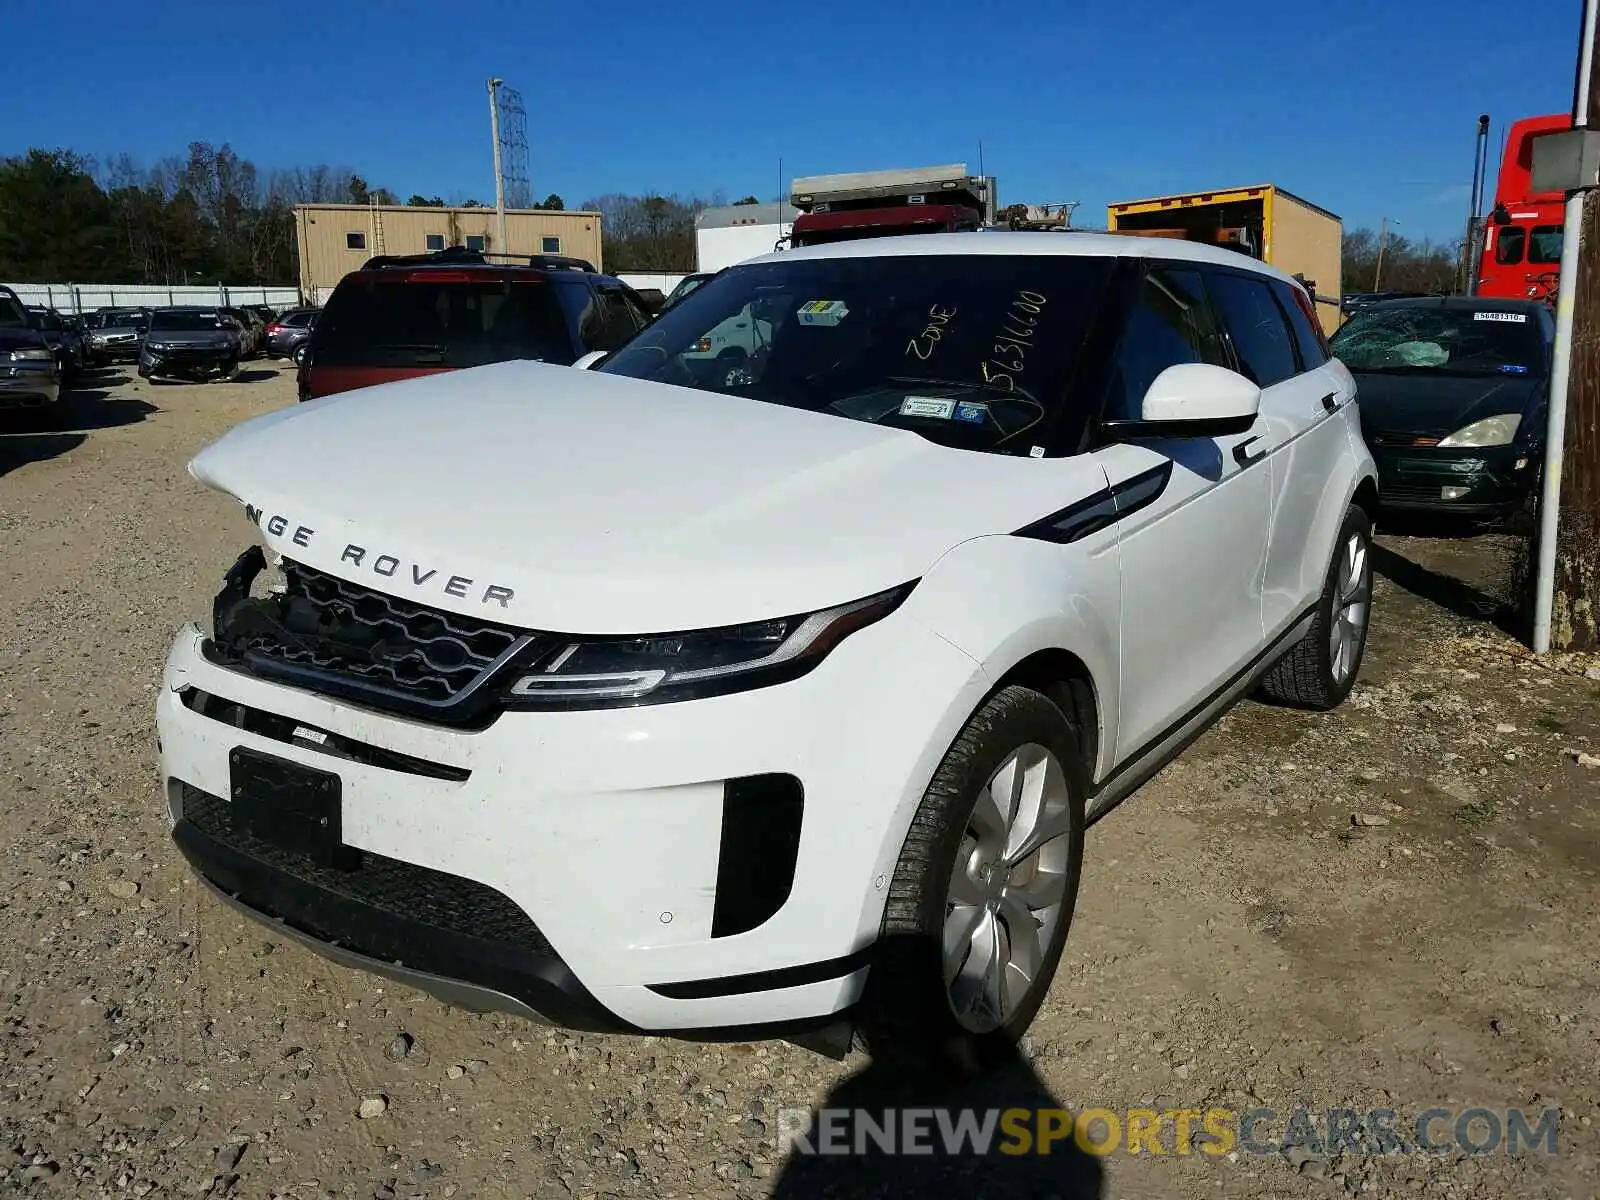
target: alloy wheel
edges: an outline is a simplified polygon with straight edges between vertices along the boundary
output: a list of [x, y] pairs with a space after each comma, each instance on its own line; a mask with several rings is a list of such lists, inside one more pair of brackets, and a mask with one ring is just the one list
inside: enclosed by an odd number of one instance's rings
[[1037, 983], [1063, 910], [1072, 849], [1071, 803], [1066, 774], [1054, 753], [1033, 742], [1011, 751], [981, 789], [956, 856], [946, 895], [943, 941], [944, 980], [951, 1009], [961, 1026], [980, 1035], [999, 1029], [1026, 1000]]
[[1371, 581], [1367, 541], [1361, 532], [1350, 534], [1341, 550], [1335, 588], [1330, 635], [1330, 664], [1334, 681], [1342, 687], [1355, 668], [1365, 636], [1370, 609]]

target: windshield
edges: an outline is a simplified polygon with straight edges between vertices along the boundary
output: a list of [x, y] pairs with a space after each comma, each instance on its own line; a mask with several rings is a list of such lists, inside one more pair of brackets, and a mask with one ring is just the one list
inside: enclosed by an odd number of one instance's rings
[[1463, 375], [1495, 374], [1542, 375], [1544, 371], [1537, 328], [1527, 311], [1407, 306], [1389, 309], [1365, 310], [1352, 317], [1332, 338], [1333, 353], [1352, 371], [1368, 373], [1394, 373], [1417, 372]]
[[467, 367], [522, 358], [570, 366], [575, 357], [565, 317], [548, 281], [449, 283], [364, 280], [341, 284], [316, 322], [315, 363], [320, 366]]
[[173, 331], [216, 331], [230, 328], [229, 318], [215, 310], [199, 311], [156, 310], [150, 317], [149, 332], [153, 333]]
[[682, 280], [666, 299], [664, 307], [669, 307], [683, 299], [709, 280], [710, 276], [689, 276]]
[[122, 328], [129, 328], [144, 323], [144, 314], [139, 310], [122, 310], [96, 313], [96, 327], [109, 329]]
[[1104, 257], [1033, 255], [901, 255], [792, 260], [735, 267], [705, 284], [619, 350], [599, 370], [911, 430], [939, 443], [978, 450], [1025, 453], [1067, 401], [1068, 384], [1112, 261]]

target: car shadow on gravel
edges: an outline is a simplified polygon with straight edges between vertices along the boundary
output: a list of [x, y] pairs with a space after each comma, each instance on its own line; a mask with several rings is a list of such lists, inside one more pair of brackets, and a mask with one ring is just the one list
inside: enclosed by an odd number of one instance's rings
[[[924, 1054], [875, 1054], [866, 1066], [836, 1086], [798, 1128], [780, 1120], [790, 1138], [788, 1155], [770, 1193], [774, 1200], [816, 1200], [823, 1197], [905, 1197], [909, 1200], [970, 1200], [977, 1196], [999, 1200], [1100, 1200], [1105, 1185], [1103, 1161], [1080, 1148], [1072, 1134], [1072, 1116], [1014, 1046], [981, 1069], [947, 1062], [936, 1068], [935, 1057]], [[973, 1142], [982, 1139], [987, 1128], [987, 1145], [975, 1148]], [[900, 961], [887, 952], [882, 962]], [[1092, 1136], [1105, 1136], [1091, 1124]]]
[[242, 370], [231, 382], [238, 383], [250, 383], [275, 378], [279, 372], [269, 369]]
[[82, 433], [38, 433], [24, 432], [12, 433], [8, 425], [0, 425], [0, 478], [11, 471], [31, 463], [45, 461], [66, 454], [87, 440]]
[[140, 399], [123, 395], [108, 396], [91, 393], [74, 393], [73, 398], [73, 411], [67, 425], [69, 429], [87, 431], [119, 427], [136, 423], [159, 411], [158, 407]]
[[1376, 542], [1372, 548], [1373, 571], [1415, 596], [1468, 620], [1489, 622], [1510, 636], [1521, 637], [1520, 618], [1514, 607], [1471, 583], [1441, 572], [1410, 559]]

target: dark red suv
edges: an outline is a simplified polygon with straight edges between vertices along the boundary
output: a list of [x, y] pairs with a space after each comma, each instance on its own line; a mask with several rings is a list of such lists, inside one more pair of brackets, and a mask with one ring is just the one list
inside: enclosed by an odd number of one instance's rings
[[588, 261], [556, 256], [498, 256], [458, 248], [429, 254], [376, 257], [342, 279], [322, 309], [297, 376], [301, 401], [395, 380], [509, 360], [524, 359], [569, 365], [591, 350], [614, 350], [652, 320], [648, 306], [620, 280], [599, 273]]

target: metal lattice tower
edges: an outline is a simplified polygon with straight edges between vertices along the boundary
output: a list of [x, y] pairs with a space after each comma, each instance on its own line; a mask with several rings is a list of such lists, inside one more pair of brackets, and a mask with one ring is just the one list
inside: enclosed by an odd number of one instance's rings
[[499, 107], [499, 133], [506, 204], [507, 208], [529, 208], [532, 204], [528, 171], [528, 146], [526, 132], [526, 115], [520, 91], [502, 84], [496, 93]]

